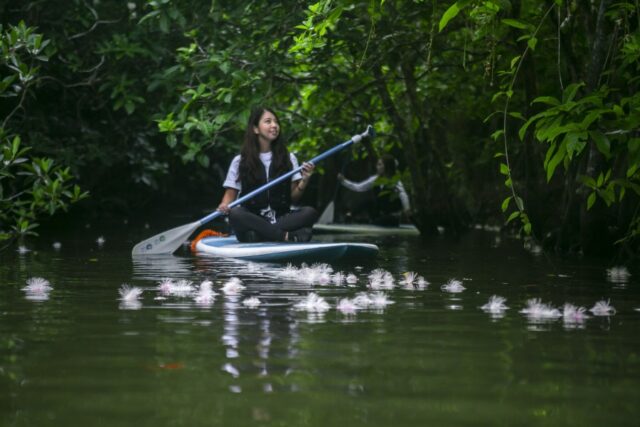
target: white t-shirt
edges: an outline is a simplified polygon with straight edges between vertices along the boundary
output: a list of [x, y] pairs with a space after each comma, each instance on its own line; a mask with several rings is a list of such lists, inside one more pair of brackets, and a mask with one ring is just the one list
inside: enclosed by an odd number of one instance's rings
[[[223, 188], [230, 188], [238, 190], [240, 194], [242, 189], [241, 185], [239, 168], [240, 164], [241, 156], [237, 154], [234, 158], [231, 163], [225, 180], [223, 184]], [[272, 152], [268, 152], [264, 153], [260, 153], [259, 157], [265, 168], [265, 173], [268, 181], [269, 177], [269, 169], [272, 158]], [[265, 217], [273, 224], [276, 220], [275, 213], [269, 206], [261, 211], [261, 216]], [[293, 153], [290, 153], [290, 159], [292, 164], [292, 168], [295, 169], [300, 166], [296, 157]], [[300, 172], [296, 172], [291, 178], [293, 182], [300, 180], [302, 176]]]
[[[345, 179], [342, 181], [342, 185], [347, 188], [353, 191], [358, 192], [363, 192], [368, 191], [374, 188], [376, 181], [379, 177], [379, 175], [374, 175], [361, 182], [356, 182]], [[398, 181], [394, 187], [395, 191], [399, 197], [404, 211], [410, 211], [410, 203], [409, 198], [403, 185], [401, 181]]]

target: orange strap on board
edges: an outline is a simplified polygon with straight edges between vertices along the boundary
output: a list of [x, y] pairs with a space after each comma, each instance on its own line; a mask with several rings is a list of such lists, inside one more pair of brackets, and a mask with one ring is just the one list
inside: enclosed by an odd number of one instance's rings
[[196, 252], [196, 246], [199, 241], [206, 237], [226, 237], [229, 235], [209, 229], [206, 229], [199, 233], [197, 237], [191, 241], [190, 247], [192, 252]]

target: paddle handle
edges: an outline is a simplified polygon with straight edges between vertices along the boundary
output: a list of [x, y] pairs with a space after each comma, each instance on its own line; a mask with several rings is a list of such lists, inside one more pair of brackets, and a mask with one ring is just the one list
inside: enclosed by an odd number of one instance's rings
[[[303, 170], [303, 166], [302, 165], [298, 167], [252, 191], [230, 203], [228, 208], [232, 208], [252, 198], [262, 192], [277, 185]], [[346, 148], [355, 143], [360, 142], [363, 138], [375, 136], [375, 131], [371, 125], [369, 125], [364, 133], [355, 135], [350, 139], [324, 152], [308, 161], [314, 164]], [[215, 211], [199, 220], [200, 226], [224, 214], [219, 211]]]

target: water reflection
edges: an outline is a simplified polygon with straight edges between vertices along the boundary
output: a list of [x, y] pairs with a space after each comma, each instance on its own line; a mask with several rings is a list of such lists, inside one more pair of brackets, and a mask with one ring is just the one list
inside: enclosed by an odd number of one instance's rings
[[156, 255], [152, 256], [136, 256], [132, 258], [133, 270], [133, 278], [139, 280], [146, 280], [159, 281], [163, 278], [169, 277], [182, 278], [190, 277], [194, 271], [194, 264], [190, 258], [171, 255]]
[[119, 307], [122, 310], [139, 310], [142, 308], [142, 304], [140, 301], [136, 300], [124, 300], [120, 302]]

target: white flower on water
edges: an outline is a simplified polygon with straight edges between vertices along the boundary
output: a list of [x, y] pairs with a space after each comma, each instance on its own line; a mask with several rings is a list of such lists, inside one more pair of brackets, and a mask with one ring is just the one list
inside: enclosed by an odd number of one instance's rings
[[39, 277], [33, 277], [26, 280], [27, 285], [21, 289], [30, 293], [46, 293], [53, 289], [49, 281], [43, 278]]
[[526, 315], [529, 318], [535, 320], [549, 320], [558, 318], [562, 316], [562, 313], [557, 309], [553, 307], [549, 304], [542, 303], [541, 300], [536, 298], [537, 299], [529, 299], [527, 302], [527, 306], [519, 312]]
[[441, 286], [441, 290], [451, 293], [459, 293], [463, 292], [466, 288], [462, 285], [462, 282], [456, 279], [450, 279], [446, 284]]
[[143, 292], [141, 288], [137, 287], [133, 287], [127, 284], [122, 284], [119, 290], [120, 298], [123, 302], [130, 302], [137, 301]]
[[261, 305], [261, 300], [256, 297], [249, 297], [251, 298], [247, 298], [241, 302], [243, 305], [249, 308], [256, 308]]
[[589, 317], [586, 313], [586, 308], [584, 307], [575, 306], [569, 303], [565, 303], [563, 310], [563, 322], [571, 324], [578, 324], [582, 323]]
[[361, 307], [357, 305], [354, 301], [348, 298], [342, 298], [344, 299], [340, 299], [336, 307], [336, 309], [344, 314], [355, 314], [356, 311], [361, 308]]
[[53, 249], [56, 250], [60, 250], [62, 245], [61, 244], [60, 242], [54, 242], [52, 245]]
[[162, 278], [158, 283], [157, 288], [162, 294], [167, 295], [171, 294], [174, 286], [175, 284], [174, 280], [170, 278]]
[[393, 277], [391, 273], [382, 269], [375, 269], [368, 276], [369, 280], [368, 287], [375, 290], [380, 289], [392, 289], [394, 286], [394, 281]]
[[353, 300], [354, 304], [355, 304], [359, 307], [363, 308], [367, 308], [371, 304], [371, 300], [369, 296], [370, 295], [365, 292], [361, 292], [357, 294]]
[[354, 284], [358, 282], [358, 279], [356, 275], [354, 274], [348, 274], [346, 278], [346, 282], [349, 284]]
[[337, 286], [341, 286], [345, 280], [345, 275], [341, 272], [337, 272], [331, 276], [331, 281]]
[[589, 310], [593, 315], [598, 316], [608, 316], [613, 315], [617, 312], [614, 307], [610, 305], [610, 300], [600, 300], [595, 303], [593, 307]]
[[324, 299], [315, 293], [309, 293], [305, 299], [301, 301], [294, 305], [294, 309], [302, 311], [316, 312], [321, 313], [329, 310], [330, 306]]
[[408, 287], [413, 286], [416, 281], [418, 277], [417, 273], [412, 271], [408, 271], [404, 273], [403, 274], [403, 278], [400, 282], [400, 284]]
[[194, 300], [197, 304], [204, 305], [210, 305], [214, 303], [216, 294], [212, 287], [213, 283], [208, 280], [204, 280], [200, 285], [195, 295]]
[[305, 264], [303, 264], [298, 273], [297, 277], [300, 281], [305, 282], [311, 284], [315, 284], [326, 285], [330, 283], [331, 279], [331, 273], [333, 272], [333, 268], [329, 265], [324, 263], [316, 263], [310, 267]]
[[332, 277], [329, 273], [324, 272], [320, 272], [308, 283], [317, 283], [322, 286], [330, 285]]
[[630, 276], [628, 269], [624, 266], [614, 266], [614, 267], [607, 269], [607, 276], [610, 281], [618, 283], [623, 283], [627, 282]]
[[492, 295], [487, 303], [480, 307], [484, 311], [488, 313], [497, 314], [501, 314], [506, 310], [510, 308], [505, 305], [506, 298], [496, 295]]
[[241, 293], [246, 287], [242, 283], [240, 279], [236, 277], [232, 277], [223, 285], [222, 290], [224, 294], [229, 295], [237, 295]]
[[99, 247], [103, 246], [106, 240], [105, 239], [103, 236], [99, 236], [96, 240], [96, 242]]
[[17, 247], [17, 252], [22, 255], [23, 254], [25, 254], [32, 251], [25, 246], [21, 245]]
[[383, 308], [390, 304], [393, 304], [393, 302], [389, 300], [386, 294], [380, 291], [368, 293], [362, 292], [357, 294], [353, 301], [354, 304], [361, 308]]
[[403, 278], [400, 282], [404, 289], [409, 290], [423, 290], [428, 286], [429, 282], [425, 280], [423, 276], [419, 276], [416, 272], [403, 272]]
[[288, 263], [285, 268], [278, 273], [282, 277], [289, 278], [293, 278], [297, 277], [299, 273], [299, 269], [296, 267], [292, 265], [294, 264]]

